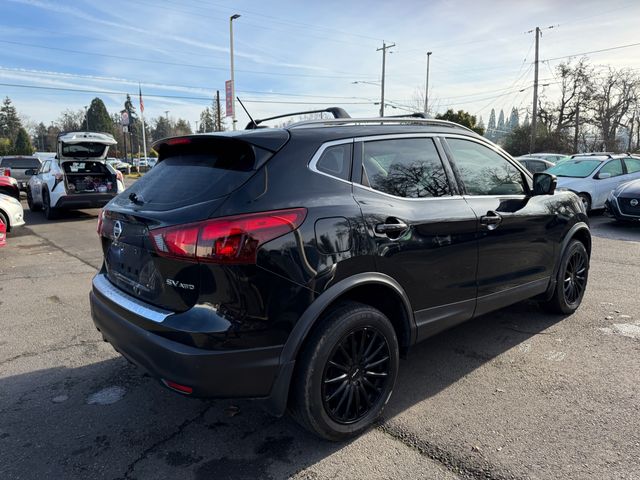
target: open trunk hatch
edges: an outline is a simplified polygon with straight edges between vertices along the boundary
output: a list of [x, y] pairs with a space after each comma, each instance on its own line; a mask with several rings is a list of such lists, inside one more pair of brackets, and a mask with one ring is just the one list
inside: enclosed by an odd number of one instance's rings
[[116, 176], [109, 171], [107, 167], [103, 162], [95, 161], [67, 161], [62, 163], [62, 167], [65, 173], [66, 190], [68, 194], [105, 193], [117, 193], [117, 188]]

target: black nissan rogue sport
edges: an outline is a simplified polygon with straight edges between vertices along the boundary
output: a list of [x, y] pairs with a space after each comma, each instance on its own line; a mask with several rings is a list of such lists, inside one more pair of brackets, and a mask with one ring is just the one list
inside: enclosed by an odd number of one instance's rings
[[156, 167], [103, 208], [98, 225], [105, 264], [95, 278], [90, 296], [93, 321], [102, 334], [122, 355], [141, 366], [169, 388], [186, 395], [206, 397], [249, 397], [262, 399], [270, 412], [281, 416], [288, 409], [304, 427], [327, 439], [338, 440], [360, 433], [376, 419], [391, 396], [401, 355], [420, 341], [456, 324], [534, 296], [553, 311], [568, 315], [579, 307], [587, 284], [591, 241], [587, 217], [576, 194], [555, 191], [555, 177], [542, 173], [532, 176], [504, 151], [468, 129], [449, 122], [415, 118], [352, 119], [340, 114], [335, 119], [299, 122], [283, 128], [260, 128], [254, 120], [246, 131], [185, 136], [162, 140], [154, 146], [160, 155]]

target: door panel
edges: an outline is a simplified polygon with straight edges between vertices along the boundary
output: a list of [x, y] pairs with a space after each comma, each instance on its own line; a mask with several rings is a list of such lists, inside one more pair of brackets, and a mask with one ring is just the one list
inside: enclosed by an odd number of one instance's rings
[[[592, 208], [603, 208], [605, 201], [611, 191], [615, 189], [617, 185], [624, 182], [627, 177], [624, 175], [622, 161], [619, 159], [615, 159], [608, 162], [594, 175], [595, 191], [596, 195], [592, 200]], [[604, 179], [597, 178], [603, 173], [609, 173], [611, 177]]]
[[524, 172], [495, 150], [482, 143], [462, 138], [447, 138], [446, 144], [453, 168], [464, 190], [464, 198], [477, 216], [478, 262], [477, 284], [478, 288], [478, 314], [486, 310], [481, 304], [485, 301], [497, 308], [512, 303], [507, 296], [497, 303], [492, 300], [490, 296], [522, 287], [542, 279], [549, 279], [554, 263], [556, 241], [553, 236], [560, 235], [562, 226], [556, 220], [556, 213], [553, 207], [552, 196], [529, 197], [530, 184]]
[[364, 164], [363, 182], [371, 187], [354, 184], [354, 197], [360, 206], [367, 228], [378, 270], [394, 278], [407, 293], [415, 313], [419, 339], [453, 324], [471, 318], [475, 305], [476, 289], [475, 280], [477, 264], [476, 216], [461, 196], [452, 196], [449, 181], [433, 141], [427, 138], [386, 140], [365, 143], [356, 148], [359, 165]]

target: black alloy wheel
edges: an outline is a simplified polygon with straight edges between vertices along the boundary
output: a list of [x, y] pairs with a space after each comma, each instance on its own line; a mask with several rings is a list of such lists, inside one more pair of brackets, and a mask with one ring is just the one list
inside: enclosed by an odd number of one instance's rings
[[586, 287], [587, 260], [580, 250], [573, 252], [569, 259], [565, 270], [563, 288], [566, 302], [571, 305], [576, 303], [582, 296]]
[[390, 348], [384, 336], [372, 327], [363, 327], [349, 332], [333, 349], [326, 364], [323, 375], [322, 396], [324, 409], [331, 418], [338, 423], [349, 424], [356, 422], [365, 416], [379, 400], [385, 390], [390, 377]]
[[328, 310], [315, 326], [297, 360], [291, 387], [288, 407], [292, 415], [304, 428], [327, 440], [338, 441], [353, 437], [370, 427], [381, 414], [393, 391], [399, 367], [399, 347], [396, 333], [390, 321], [382, 312], [371, 306], [349, 300]]
[[589, 264], [589, 255], [583, 243], [574, 239], [569, 244], [565, 250], [561, 259], [552, 296], [547, 300], [542, 302], [543, 306], [550, 311], [559, 314], [572, 314], [581, 304], [586, 288], [588, 280]]

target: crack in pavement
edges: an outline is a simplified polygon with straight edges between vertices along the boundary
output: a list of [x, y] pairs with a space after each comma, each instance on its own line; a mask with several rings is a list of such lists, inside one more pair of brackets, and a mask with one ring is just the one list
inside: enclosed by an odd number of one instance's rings
[[62, 351], [66, 349], [81, 346], [94, 344], [98, 344], [102, 343], [102, 340], [85, 340], [80, 342], [72, 344], [62, 345], [58, 344], [51, 347], [47, 349], [35, 352], [26, 352], [4, 360], [0, 362], [0, 366], [7, 364], [21, 358], [33, 357], [53, 352]]
[[195, 422], [203, 418], [206, 413], [213, 407], [209, 404], [197, 414], [191, 418], [187, 419], [180, 424], [174, 432], [163, 438], [157, 441], [148, 447], [134, 460], [129, 464], [124, 474], [123, 478], [128, 479], [134, 479], [136, 478], [131, 476], [137, 464], [144, 460], [156, 449], [179, 435], [189, 426]]
[[43, 241], [47, 245], [61, 251], [66, 254], [76, 259], [95, 270], [99, 270], [99, 268], [87, 261], [81, 257], [68, 251], [62, 247], [59, 246], [47, 238], [37, 233], [29, 227], [22, 227], [26, 230]]
[[423, 456], [437, 462], [453, 473], [469, 480], [513, 480], [519, 478], [507, 471], [502, 472], [496, 472], [497, 468], [489, 463], [486, 458], [482, 458], [483, 465], [478, 462], [470, 462], [466, 459], [462, 459], [438, 446], [434, 445], [412, 433], [403, 430], [397, 426], [385, 422], [377, 425], [378, 430], [390, 436], [407, 447], [413, 449]]

